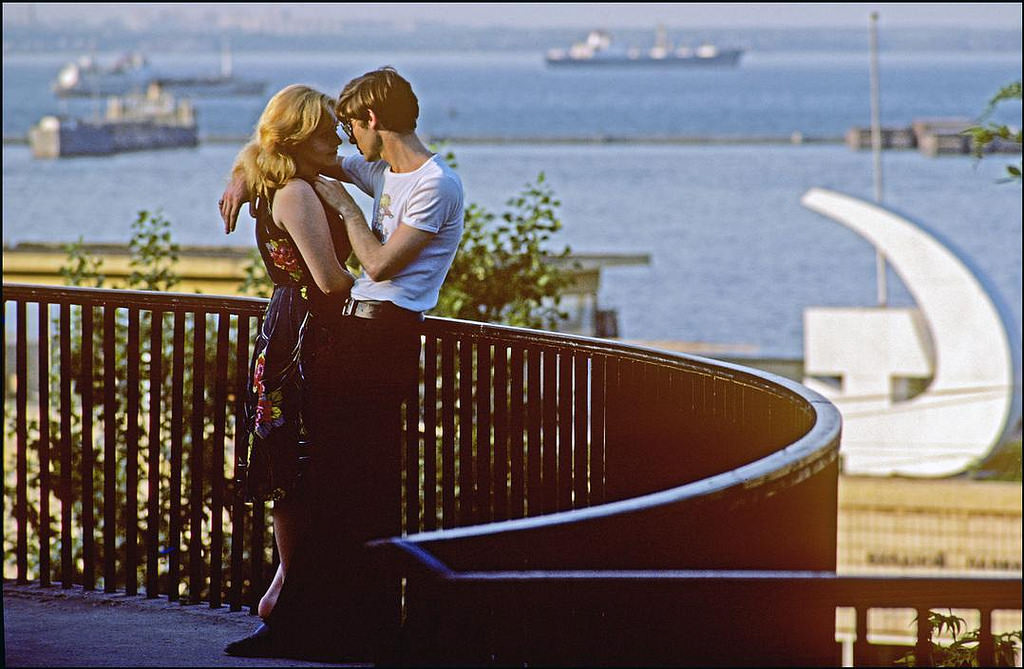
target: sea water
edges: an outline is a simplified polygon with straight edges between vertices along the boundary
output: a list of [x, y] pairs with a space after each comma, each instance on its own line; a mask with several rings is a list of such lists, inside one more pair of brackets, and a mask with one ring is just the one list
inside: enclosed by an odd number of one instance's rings
[[[347, 78], [388, 62], [411, 79], [421, 99], [421, 132], [430, 138], [456, 137], [442, 146], [454, 152], [469, 201], [496, 211], [541, 172], [561, 203], [558, 211], [565, 227], [550, 241], [552, 250], [568, 245], [575, 252], [649, 254], [651, 263], [603, 270], [599, 306], [617, 310], [621, 336], [631, 339], [741, 344], [761, 356], [800, 357], [802, 350], [802, 310], [815, 306], [870, 306], [876, 304], [875, 253], [867, 242], [840, 225], [802, 207], [799, 199], [808, 189], [821, 186], [873, 201], [873, 160], [869, 151], [852, 151], [840, 143], [785, 143], [797, 131], [806, 139], [841, 137], [850, 125], [868, 125], [868, 60], [863, 54], [750, 53], [738, 69], [702, 71], [547, 71], [537, 54], [502, 53], [454, 54], [236, 53], [235, 73], [269, 80], [268, 93], [297, 80], [335, 92]], [[223, 233], [216, 205], [238, 144], [204, 143], [199, 148], [46, 161], [33, 159], [27, 146], [5, 143], [3, 151], [3, 237], [6, 245], [27, 241], [126, 242], [138, 210], [160, 211], [172, 222], [174, 239], [181, 244], [251, 245], [251, 226], [243, 223], [231, 237]], [[992, 154], [979, 162], [968, 156], [926, 157], [915, 151], [886, 151], [883, 158], [883, 203], [939, 232], [989, 275], [1021, 330], [1021, 186], [998, 183], [1006, 164], [1020, 157]], [[1020, 53], [913, 53], [882, 57], [882, 124], [900, 126], [922, 117], [977, 116], [998, 88], [1020, 77]], [[70, 53], [4, 57], [4, 136], [20, 135], [43, 113], [92, 113], [96, 100], [56, 101], [46, 86]], [[196, 99], [201, 136], [243, 136], [251, 131], [265, 98]], [[655, 140], [663, 137], [757, 138], [783, 141], [695, 144]], [[150, 59], [166, 71], [187, 71], [185, 55], [154, 53]], [[890, 304], [913, 302], [890, 269]], [[997, 109], [996, 120], [1020, 124], [1020, 104]], [[608, 138], [637, 140], [611, 143], [563, 143], [550, 140]], [[369, 198], [356, 197], [368, 212]]]

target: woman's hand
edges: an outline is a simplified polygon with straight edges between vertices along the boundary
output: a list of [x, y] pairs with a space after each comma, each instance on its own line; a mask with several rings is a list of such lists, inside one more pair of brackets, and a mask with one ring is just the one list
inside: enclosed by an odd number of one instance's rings
[[234, 231], [243, 202], [249, 202], [249, 215], [255, 219], [255, 202], [246, 188], [245, 179], [241, 174], [236, 172], [227, 186], [218, 203], [221, 216], [224, 223], [225, 234], [229, 234]]
[[329, 179], [319, 175], [313, 185], [317, 194], [327, 206], [338, 212], [344, 218], [347, 212], [351, 212], [354, 208], [359, 209], [351, 195], [340, 182]]

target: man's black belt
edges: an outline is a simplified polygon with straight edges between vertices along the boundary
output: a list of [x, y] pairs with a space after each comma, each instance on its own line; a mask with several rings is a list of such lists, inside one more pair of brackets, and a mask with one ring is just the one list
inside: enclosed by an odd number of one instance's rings
[[399, 323], [417, 323], [423, 320], [423, 314], [400, 307], [389, 301], [363, 300], [357, 300], [349, 299], [345, 304], [342, 310], [342, 314], [367, 319], [376, 319]]

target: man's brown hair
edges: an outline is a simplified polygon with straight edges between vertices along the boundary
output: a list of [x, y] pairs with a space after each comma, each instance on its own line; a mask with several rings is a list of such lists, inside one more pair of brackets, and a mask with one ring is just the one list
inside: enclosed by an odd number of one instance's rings
[[419, 110], [418, 101], [409, 82], [399, 75], [393, 67], [387, 66], [367, 73], [350, 81], [344, 88], [339, 96], [336, 110], [340, 119], [357, 119], [365, 121], [369, 119], [368, 110], [372, 109], [381, 125], [382, 129], [401, 133], [412, 132], [416, 127]]

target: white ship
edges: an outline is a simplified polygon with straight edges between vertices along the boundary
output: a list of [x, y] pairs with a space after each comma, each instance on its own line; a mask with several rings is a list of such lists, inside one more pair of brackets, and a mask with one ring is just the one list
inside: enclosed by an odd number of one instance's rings
[[124, 54], [112, 63], [104, 65], [92, 56], [85, 56], [63, 66], [59, 71], [52, 90], [60, 97], [78, 97], [123, 95], [135, 92], [144, 92], [151, 83], [157, 83], [165, 90], [176, 95], [199, 96], [229, 96], [262, 95], [266, 87], [266, 82], [240, 79], [233, 74], [230, 50], [225, 49], [222, 55], [221, 70], [218, 74], [185, 76], [172, 75], [155, 71], [143, 54], [136, 52]]
[[551, 49], [546, 54], [546, 64], [554, 66], [648, 65], [661, 66], [737, 66], [744, 50], [732, 48], [720, 48], [716, 45], [705, 43], [693, 48], [686, 46], [675, 47], [667, 40], [664, 29], [659, 26], [654, 47], [647, 49], [633, 47], [627, 48], [613, 44], [611, 36], [607, 32], [599, 30], [591, 31], [585, 41], [574, 44], [568, 49]]

